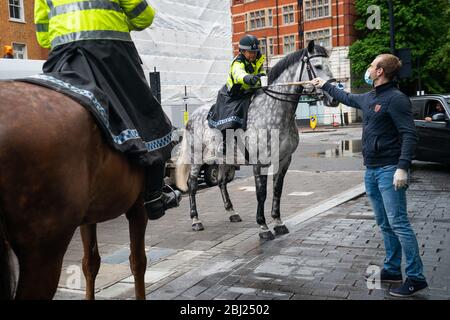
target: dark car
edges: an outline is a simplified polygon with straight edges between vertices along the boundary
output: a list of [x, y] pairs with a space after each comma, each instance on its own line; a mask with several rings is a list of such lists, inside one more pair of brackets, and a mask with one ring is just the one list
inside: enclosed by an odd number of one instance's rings
[[417, 160], [444, 163], [450, 164], [450, 93], [443, 95], [427, 95], [410, 97], [412, 104], [414, 120], [419, 140], [417, 146], [415, 159]]

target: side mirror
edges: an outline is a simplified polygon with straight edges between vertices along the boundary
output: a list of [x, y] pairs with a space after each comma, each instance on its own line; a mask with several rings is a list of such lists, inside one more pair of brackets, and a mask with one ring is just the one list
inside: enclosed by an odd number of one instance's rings
[[446, 116], [442, 113], [438, 113], [432, 116], [432, 121], [442, 121], [442, 122], [446, 120], [445, 117]]

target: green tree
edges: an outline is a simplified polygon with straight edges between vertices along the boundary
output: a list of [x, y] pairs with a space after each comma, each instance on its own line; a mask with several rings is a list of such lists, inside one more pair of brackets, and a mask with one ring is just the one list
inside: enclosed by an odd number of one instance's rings
[[[418, 58], [420, 62], [420, 74], [422, 82], [422, 89], [429, 93], [437, 93], [450, 92], [450, 0], [393, 0], [394, 8], [395, 32], [396, 48], [411, 48], [413, 67], [413, 75], [411, 79], [405, 79], [400, 82], [402, 89], [410, 94], [416, 92], [419, 73], [416, 62]], [[349, 57], [352, 64], [352, 70], [357, 79], [361, 79], [368, 65], [379, 53], [390, 53], [390, 39], [388, 0], [356, 0], [355, 4], [357, 13], [359, 17], [355, 24], [359, 40], [355, 41], [350, 48]], [[367, 8], [372, 5], [378, 5], [381, 10], [381, 28], [371, 30], [366, 25], [368, 19], [373, 13], [367, 13]], [[362, 81], [356, 80], [355, 85], [361, 85]]]

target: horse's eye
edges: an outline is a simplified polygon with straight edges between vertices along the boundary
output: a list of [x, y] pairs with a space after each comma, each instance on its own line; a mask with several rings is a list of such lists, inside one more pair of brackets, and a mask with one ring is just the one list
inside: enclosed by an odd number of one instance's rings
[[315, 68], [319, 70], [322, 70], [323, 66], [322, 68], [322, 65], [316, 65]]

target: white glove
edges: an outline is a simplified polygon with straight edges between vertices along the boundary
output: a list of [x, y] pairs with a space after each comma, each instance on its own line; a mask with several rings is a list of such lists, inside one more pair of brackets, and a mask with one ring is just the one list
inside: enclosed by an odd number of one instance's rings
[[401, 189], [407, 185], [407, 180], [408, 174], [406, 170], [402, 169], [397, 169], [395, 172], [393, 180], [393, 183], [395, 190]]

